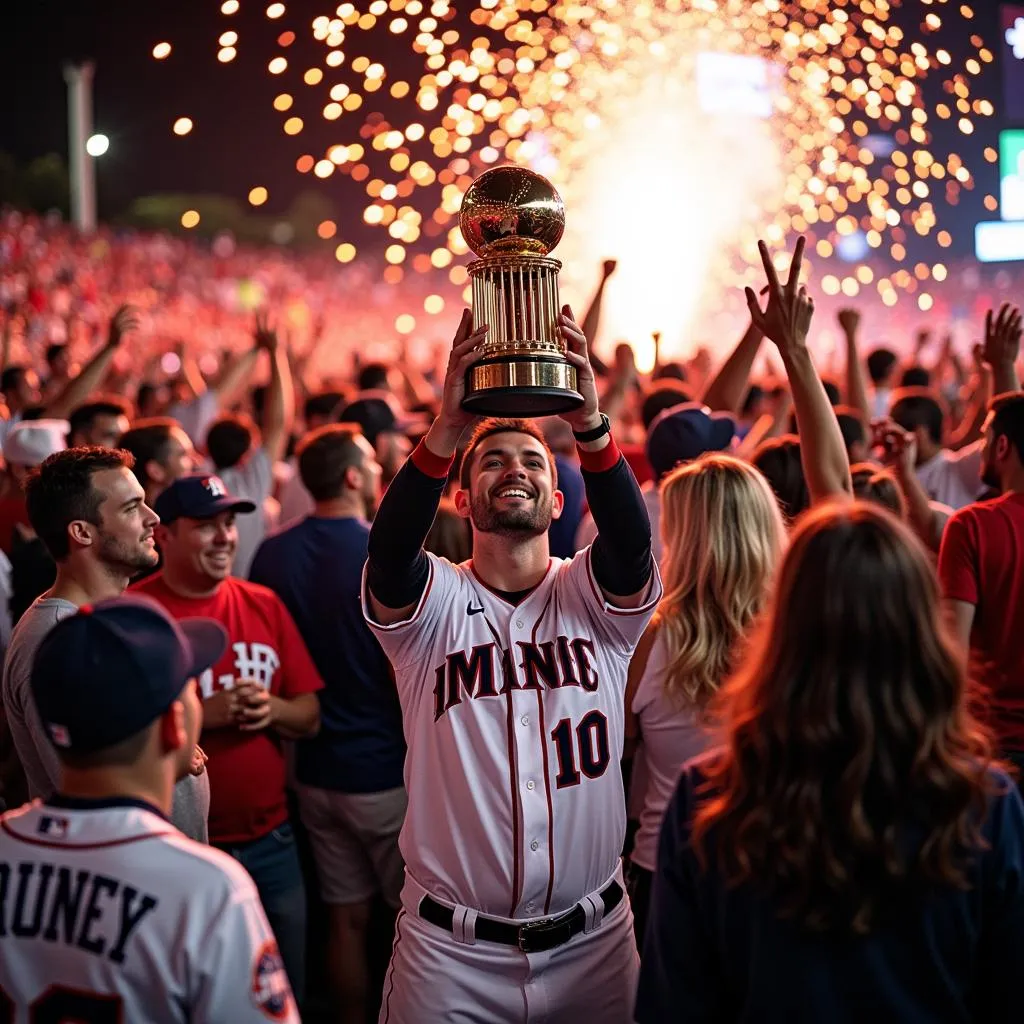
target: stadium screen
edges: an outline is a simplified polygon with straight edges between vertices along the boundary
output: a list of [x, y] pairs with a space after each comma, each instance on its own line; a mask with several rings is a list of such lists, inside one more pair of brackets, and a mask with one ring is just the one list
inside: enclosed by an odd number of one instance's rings
[[1016, 4], [1008, 4], [1001, 7], [1000, 57], [1003, 68], [1004, 107], [1006, 120], [1012, 123], [1024, 123], [1024, 6]]
[[1000, 190], [1000, 215], [1004, 221], [1024, 221], [1024, 130], [1009, 130], [1000, 133], [999, 144]]
[[778, 73], [774, 65], [758, 56], [710, 52], [701, 52], [696, 57], [696, 75], [699, 103], [702, 110], [710, 114], [729, 114], [766, 119], [772, 116]]

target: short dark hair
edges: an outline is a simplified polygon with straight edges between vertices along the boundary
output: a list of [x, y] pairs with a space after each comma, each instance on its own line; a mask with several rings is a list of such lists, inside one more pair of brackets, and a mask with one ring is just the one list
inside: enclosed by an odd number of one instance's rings
[[894, 393], [890, 416], [905, 431], [913, 432], [919, 427], [924, 427], [932, 441], [938, 445], [942, 442], [945, 413], [943, 406], [933, 393], [925, 388], [903, 388]]
[[142, 755], [149, 741], [152, 722], [131, 736], [113, 745], [84, 754], [57, 748], [57, 756], [61, 763], [74, 769], [85, 770], [113, 766], [128, 767], [134, 765]]
[[131, 453], [134, 457], [134, 473], [141, 484], [146, 488], [151, 483], [146, 468], [147, 464], [152, 460], [162, 464], [167, 458], [170, 446], [172, 431], [181, 428], [179, 422], [172, 417], [153, 417], [139, 420], [119, 439], [119, 447]]
[[867, 439], [867, 429], [862, 415], [855, 408], [840, 405], [835, 407], [835, 413], [843, 438], [848, 455], [852, 445], [858, 442], [864, 443]]
[[27, 512], [32, 527], [55, 562], [61, 562], [71, 553], [67, 530], [71, 522], [80, 519], [99, 526], [99, 508], [104, 497], [94, 489], [92, 479], [96, 472], [122, 467], [133, 469], [135, 462], [131, 452], [121, 449], [110, 449], [98, 446], [80, 446], [51, 454], [29, 477], [25, 486]]
[[69, 417], [69, 436], [73, 437], [76, 433], [89, 431], [99, 416], [123, 416], [130, 419], [133, 411], [131, 406], [127, 401], [112, 395], [104, 395], [94, 400], [81, 404], [72, 411]]
[[27, 369], [24, 365], [8, 365], [0, 374], [0, 391], [5, 392], [16, 390], [21, 384], [25, 378]]
[[662, 412], [672, 407], [693, 401], [692, 392], [679, 381], [671, 378], [665, 378], [660, 380], [648, 389], [642, 400], [641, 411], [641, 417], [645, 430], [649, 428], [654, 419]]
[[357, 388], [360, 392], [372, 390], [388, 390], [388, 368], [384, 363], [376, 362], [365, 365], [359, 372], [357, 378]]
[[883, 347], [878, 347], [871, 351], [866, 358], [866, 364], [869, 376], [875, 385], [883, 383], [892, 372], [898, 361], [897, 355], [890, 349]]
[[460, 488], [469, 490], [472, 456], [478, 446], [489, 437], [502, 433], [522, 433], [531, 436], [541, 445], [547, 456], [551, 470], [553, 486], [557, 488], [557, 469], [553, 454], [539, 426], [532, 420], [513, 418], [503, 418], [493, 417], [482, 420], [473, 431], [462, 455], [459, 476]]
[[990, 401], [989, 410], [994, 416], [990, 428], [995, 436], [1006, 436], [1011, 446], [1015, 448], [1019, 458], [1024, 462], [1024, 392], [1008, 392], [997, 396]]
[[652, 380], [674, 379], [685, 383], [688, 379], [687, 371], [685, 367], [681, 362], [673, 361], [658, 366], [652, 375]]
[[931, 372], [923, 366], [917, 365], [906, 367], [901, 376], [899, 384], [900, 388], [913, 387], [929, 387], [931, 383]]
[[764, 441], [757, 449], [751, 461], [756, 468], [766, 477], [786, 518], [793, 521], [810, 506], [810, 496], [802, 466], [799, 438], [793, 435], [785, 435]]
[[741, 416], [749, 416], [757, 404], [763, 400], [765, 396], [765, 390], [757, 383], [749, 385], [745, 396], [741, 405], [740, 412]]
[[324, 391], [309, 396], [305, 402], [303, 410], [304, 417], [308, 424], [310, 418], [315, 416], [333, 420], [340, 413], [345, 397], [340, 391]]
[[47, 346], [45, 353], [45, 359], [48, 364], [52, 364], [60, 355], [66, 351], [66, 345], [62, 343], [53, 343]]
[[822, 383], [830, 404], [834, 407], [840, 404], [842, 399], [841, 391], [838, 384], [832, 379], [828, 377], [821, 377]]
[[235, 467], [254, 445], [257, 433], [256, 427], [248, 416], [232, 414], [227, 414], [216, 419], [209, 428], [206, 439], [206, 448], [215, 467], [219, 471]]
[[146, 405], [158, 392], [158, 388], [155, 384], [144, 382], [138, 386], [136, 399], [136, 403], [141, 412]]
[[360, 465], [365, 454], [355, 442], [362, 434], [357, 424], [326, 424], [309, 432], [301, 438], [296, 450], [300, 477], [303, 484], [315, 501], [326, 501], [340, 496], [343, 492], [345, 475], [348, 469]]
[[858, 463], [851, 466], [851, 475], [854, 497], [880, 505], [901, 519], [907, 519], [907, 502], [901, 487], [892, 470], [870, 463]]
[[264, 414], [266, 409], [267, 398], [269, 394], [269, 386], [265, 384], [261, 384], [252, 388], [251, 395], [251, 405], [254, 417], [257, 422], [262, 423]]

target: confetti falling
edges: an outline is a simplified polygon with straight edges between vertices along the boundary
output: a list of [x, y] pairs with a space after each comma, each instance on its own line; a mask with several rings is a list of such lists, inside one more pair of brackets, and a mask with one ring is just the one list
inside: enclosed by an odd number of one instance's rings
[[[974, 173], [953, 147], [995, 112], [978, 83], [994, 56], [974, 29], [971, 6], [939, 0], [914, 2], [921, 22], [901, 18], [899, 0], [590, 0], [480, 0], [473, 10], [457, 12], [449, 0], [374, 0], [366, 5], [347, 2], [310, 20], [305, 6], [271, 3], [264, 12], [281, 31], [264, 67], [281, 83], [270, 112], [295, 150], [296, 171], [324, 181], [382, 235], [385, 281], [398, 285], [409, 272], [445, 278], [452, 299], [465, 291], [467, 250], [457, 225], [464, 190], [482, 169], [507, 161], [526, 164], [551, 177], [567, 203], [567, 235], [555, 255], [564, 261], [563, 289], [582, 299], [593, 284], [602, 256], [620, 260], [606, 300], [607, 336], [632, 340], [643, 366], [645, 338], [660, 330], [666, 354], [686, 349], [695, 327], [708, 328], [724, 293], [750, 280], [759, 235], [779, 244], [794, 231], [808, 233], [821, 266], [809, 270], [824, 294], [852, 297], [872, 288], [887, 307], [906, 300], [927, 311], [934, 301], [927, 287], [947, 274], [941, 261], [909, 263], [908, 251], [922, 238], [948, 249], [953, 237], [939, 216], [974, 184]], [[358, 254], [342, 223], [318, 230], [344, 263]], [[311, 35], [320, 57], [311, 66], [289, 51], [297, 38]], [[961, 49], [954, 55], [931, 38], [952, 24]], [[438, 294], [422, 310], [436, 316], [453, 305]], [[236, 30], [224, 29], [219, 57], [239, 44]], [[238, 0], [225, 0], [220, 9], [230, 25]]]

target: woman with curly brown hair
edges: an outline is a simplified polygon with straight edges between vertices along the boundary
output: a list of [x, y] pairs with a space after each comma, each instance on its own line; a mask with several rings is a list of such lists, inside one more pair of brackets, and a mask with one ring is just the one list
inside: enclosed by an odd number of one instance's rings
[[636, 1012], [640, 1024], [684, 1021], [875, 1022], [1020, 1021], [1020, 975], [1024, 965], [1024, 804], [1007, 775], [992, 760], [990, 740], [968, 712], [963, 665], [942, 624], [937, 584], [925, 552], [909, 529], [875, 506], [857, 503], [811, 510], [794, 532], [771, 606], [742, 668], [723, 690], [725, 746], [685, 767], [662, 828]]

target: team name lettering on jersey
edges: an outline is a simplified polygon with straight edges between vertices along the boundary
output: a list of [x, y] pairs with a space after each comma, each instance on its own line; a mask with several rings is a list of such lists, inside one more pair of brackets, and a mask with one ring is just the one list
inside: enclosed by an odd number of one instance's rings
[[214, 677], [214, 669], [208, 669], [201, 674], [198, 680], [200, 691], [205, 700], [219, 691], [232, 689], [238, 680], [248, 680], [256, 683], [267, 690], [271, 689], [274, 677], [281, 665], [280, 656], [274, 647], [262, 642], [236, 642], [231, 645], [235, 656], [234, 673], [222, 673]]
[[578, 687], [587, 692], [596, 692], [600, 680], [594, 666], [594, 644], [592, 640], [561, 635], [555, 639], [542, 642], [516, 642], [514, 662], [512, 650], [500, 650], [495, 642], [477, 645], [467, 652], [461, 650], [447, 655], [443, 664], [435, 668], [435, 721], [461, 702], [464, 695], [473, 699], [500, 696], [516, 690], [558, 689], [564, 687]]
[[21, 862], [17, 864], [0, 863], [0, 938], [41, 938], [44, 942], [68, 944], [119, 964], [124, 962], [127, 942], [144, 917], [157, 907], [158, 899], [107, 876], [46, 863]]

